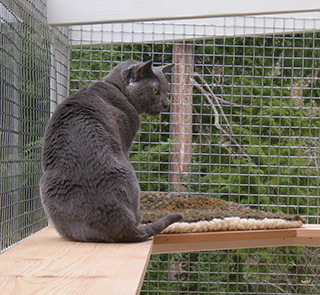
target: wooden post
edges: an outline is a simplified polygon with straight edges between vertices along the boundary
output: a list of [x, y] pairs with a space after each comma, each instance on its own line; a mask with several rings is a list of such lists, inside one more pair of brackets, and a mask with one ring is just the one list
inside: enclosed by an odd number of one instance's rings
[[172, 188], [177, 191], [183, 191], [183, 176], [186, 175], [190, 168], [191, 158], [192, 130], [192, 81], [194, 57], [194, 45], [183, 43], [175, 43], [173, 50], [173, 62], [175, 65], [172, 81], [172, 97], [170, 117], [170, 138], [173, 142], [170, 152], [170, 177], [169, 181]]

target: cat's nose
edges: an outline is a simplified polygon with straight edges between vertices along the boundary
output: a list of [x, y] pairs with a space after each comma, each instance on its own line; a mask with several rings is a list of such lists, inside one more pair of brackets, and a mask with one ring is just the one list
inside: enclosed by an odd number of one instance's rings
[[162, 100], [162, 105], [164, 109], [168, 108], [169, 104], [169, 101], [167, 99], [163, 99], [165, 100]]

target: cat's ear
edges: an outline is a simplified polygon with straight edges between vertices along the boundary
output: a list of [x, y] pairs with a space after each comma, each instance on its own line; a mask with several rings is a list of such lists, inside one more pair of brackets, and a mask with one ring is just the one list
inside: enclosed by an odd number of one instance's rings
[[134, 70], [133, 76], [136, 81], [146, 77], [150, 77], [150, 76], [154, 75], [152, 68], [152, 60], [146, 62], [141, 64], [139, 67]]
[[171, 71], [174, 66], [174, 64], [168, 64], [170, 65], [166, 65], [160, 68], [163, 73], [167, 73]]

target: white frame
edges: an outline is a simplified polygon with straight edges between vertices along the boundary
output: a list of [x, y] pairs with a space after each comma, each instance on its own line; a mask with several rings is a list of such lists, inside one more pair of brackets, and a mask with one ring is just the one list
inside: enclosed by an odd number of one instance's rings
[[270, 0], [266, 1], [252, 0], [196, 0], [160, 0], [156, 1], [146, 0], [119, 0], [115, 1], [107, 0], [47, 0], [47, 10], [48, 23], [51, 25], [66, 25], [83, 24], [106, 23], [159, 20], [195, 19], [213, 17], [247, 15], [259, 15], [302, 12], [311, 12], [320, 11], [320, 0]]

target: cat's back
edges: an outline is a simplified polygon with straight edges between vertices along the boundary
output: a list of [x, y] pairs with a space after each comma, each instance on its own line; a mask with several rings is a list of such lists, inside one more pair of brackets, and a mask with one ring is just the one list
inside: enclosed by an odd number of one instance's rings
[[[117, 153], [121, 152], [121, 148], [128, 148], [123, 143], [123, 138], [133, 138], [139, 127], [139, 118], [132, 106], [127, 101], [125, 96], [114, 86], [104, 82], [97, 82], [68, 97], [65, 101], [58, 106], [48, 124], [44, 138], [43, 153], [43, 165], [44, 169], [51, 165], [59, 165], [60, 162], [70, 161], [71, 158], [79, 157], [82, 161], [86, 162], [91, 154], [99, 156], [99, 153]], [[124, 130], [129, 134], [123, 134]]]
[[83, 119], [88, 120], [93, 119], [100, 122], [101, 124], [108, 125], [113, 122], [116, 117], [122, 117], [124, 120], [131, 112], [134, 118], [138, 120], [138, 116], [134, 114], [134, 109], [123, 94], [113, 85], [105, 82], [98, 82], [84, 88], [65, 99], [57, 108], [49, 122], [46, 132], [55, 132], [59, 128], [66, 129], [65, 127], [71, 127], [73, 123], [73, 120], [79, 120]]

